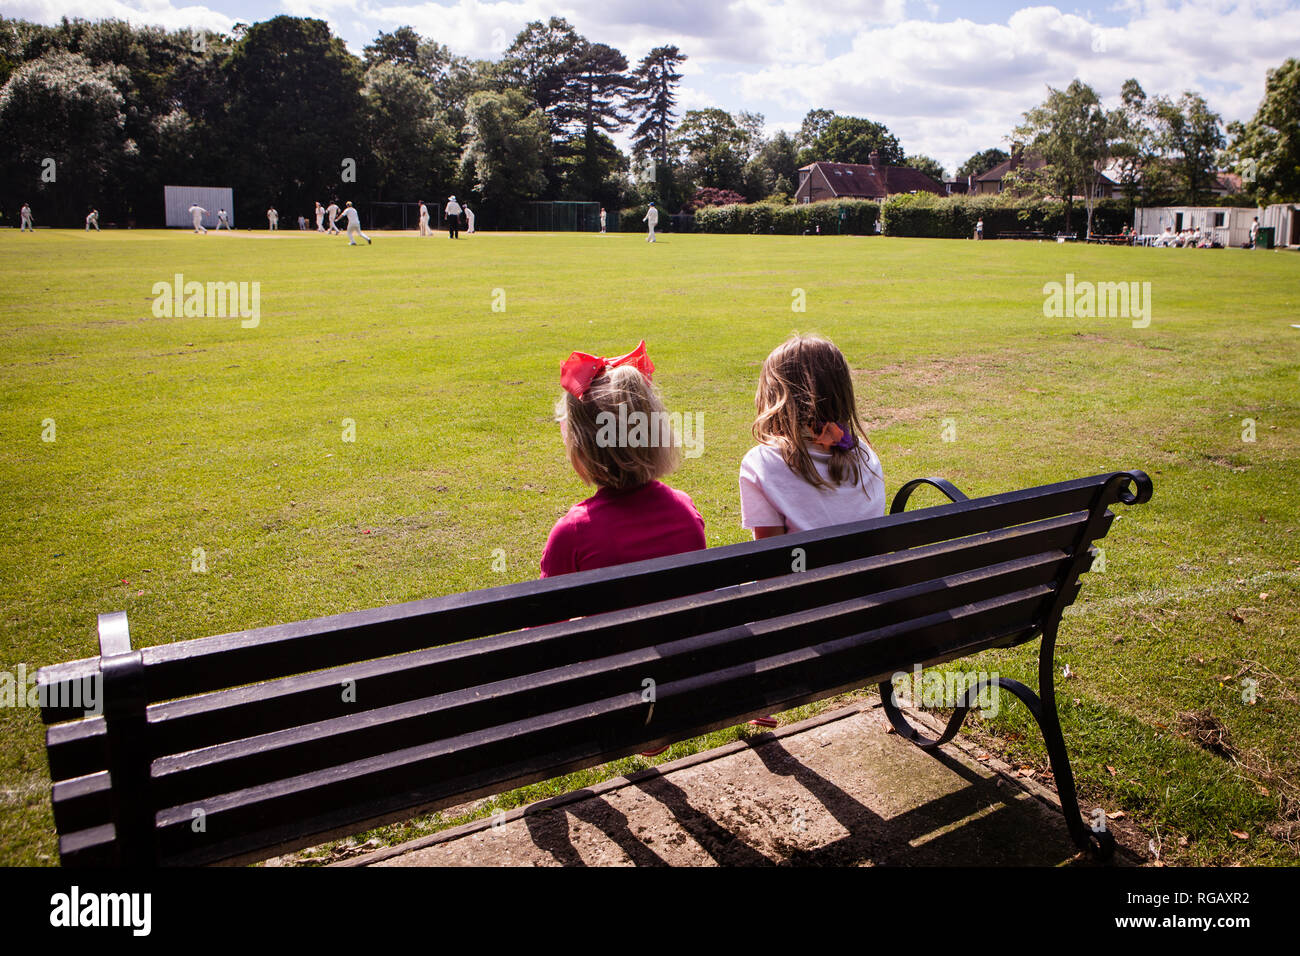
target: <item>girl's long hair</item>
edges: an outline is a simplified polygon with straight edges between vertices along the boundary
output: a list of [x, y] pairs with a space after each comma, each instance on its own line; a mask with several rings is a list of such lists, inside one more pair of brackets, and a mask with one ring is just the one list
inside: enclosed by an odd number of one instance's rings
[[837, 423], [870, 448], [870, 444], [857, 410], [849, 367], [843, 355], [835, 345], [821, 336], [795, 333], [769, 354], [762, 367], [755, 399], [757, 414], [752, 431], [757, 442], [776, 447], [789, 467], [814, 487], [827, 488], [847, 483], [861, 483], [860, 459], [856, 448], [845, 450], [832, 445], [828, 469], [830, 484], [822, 478], [805, 446], [829, 422]]

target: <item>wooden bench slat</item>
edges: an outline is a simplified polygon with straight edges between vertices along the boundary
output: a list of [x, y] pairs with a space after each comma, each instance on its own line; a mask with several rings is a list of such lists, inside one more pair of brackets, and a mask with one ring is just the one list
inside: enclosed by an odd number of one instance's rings
[[[242, 685], [252, 673], [268, 679], [497, 634], [569, 616], [574, 592], [582, 592], [581, 605], [593, 614], [628, 607], [641, 592], [667, 598], [687, 596], [747, 580], [757, 580], [788, 573], [790, 548], [805, 546], [809, 569], [886, 552], [1089, 509], [1111, 475], [1103, 475], [902, 513], [868, 521], [608, 568], [369, 610], [144, 648], [146, 691], [150, 703]], [[97, 672], [97, 657], [41, 669], [38, 681], [50, 684], [78, 681]], [[42, 711], [47, 723], [69, 718], [68, 712], [50, 707]]]
[[[377, 708], [515, 674], [531, 673], [566, 659], [583, 660], [613, 648], [646, 646], [660, 639], [661, 632], [691, 632], [836, 601], [852, 593], [870, 593], [903, 579], [919, 581], [1071, 544], [1087, 516], [1083, 512], [993, 532], [978, 539], [958, 539], [745, 585], [739, 594], [729, 589], [700, 596], [697, 603], [661, 602], [640, 608], [338, 668], [151, 706], [149, 750], [154, 758], [289, 727], [356, 713], [358, 708]], [[107, 766], [102, 717], [54, 726], [46, 732], [53, 779], [79, 776]], [[357, 703], [345, 703], [340, 688], [344, 679], [356, 680]]]
[[[717, 689], [743, 672], [756, 675], [770, 671], [788, 684], [792, 670], [816, 668], [823, 653], [839, 654], [880, 641], [876, 654], [898, 653], [892, 646], [904, 635], [919, 647], [925, 647], [928, 632], [949, 634], [955, 625], [969, 634], [1024, 632], [1053, 589], [1041, 585], [1007, 596], [1003, 587], [997, 597], [863, 631], [853, 629], [874, 611], [870, 601], [844, 602], [855, 607], [835, 609], [833, 614], [805, 611], [798, 629], [802, 641], [786, 641], [766, 657], [736, 663], [700, 674], [664, 682], [659, 692], [656, 715], [664, 714], [663, 708], [680, 708], [678, 718], [663, 722], [666, 729], [683, 737], [705, 732], [695, 726], [734, 707]], [[629, 681], [629, 690], [591, 703], [540, 712], [505, 723], [497, 722], [456, 735], [401, 749], [396, 742], [381, 753], [295, 776], [283, 775], [249, 788], [206, 795], [160, 811], [160, 821], [183, 815], [188, 821], [195, 805], [203, 809], [210, 830], [223, 812], [242, 805], [244, 798], [298, 800], [305, 804], [293, 812], [300, 816], [324, 809], [354, 777], [364, 777], [369, 767], [401, 766], [394, 754], [420, 753], [433, 762], [426, 767], [429, 778], [412, 779], [419, 786], [431, 779], [472, 768], [488, 772], [496, 765], [521, 760], [531, 749], [549, 746], [539, 742], [535, 733], [590, 719], [597, 723], [582, 734], [635, 734], [641, 727], [627, 724], [610, 702], [640, 701], [641, 685]], [[766, 694], [759, 706], [773, 706], [792, 693], [786, 688], [775, 691], [759, 682], [743, 692]], [[98, 816], [79, 817], [73, 823], [86, 828], [107, 817], [107, 803], [103, 803]], [[857, 687], [876, 675], [858, 671]], [[851, 632], [814, 645], [815, 637]], [[1007, 607], [1015, 610], [1015, 624], [1005, 621]], [[672, 696], [699, 692], [696, 696], [672, 702]], [[161, 777], [156, 782], [161, 793], [169, 781]], [[837, 673], [837, 680], [855, 680], [850, 674]], [[779, 635], [782, 626], [768, 624], [768, 630]], [[911, 588], [913, 601], [926, 596]], [[658, 729], [662, 716], [645, 733]], [[688, 646], [682, 652], [688, 659], [693, 649]], [[837, 616], [843, 618], [838, 627], [831, 627]], [[375, 786], [395, 787], [393, 780]], [[963, 646], [978, 646], [971, 637]], [[795, 693], [804, 693], [803, 684], [797, 684]], [[742, 640], [748, 635], [738, 634], [732, 640]]]
[[157, 807], [192, 801], [208, 794], [252, 786], [278, 777], [303, 773], [435, 739], [456, 736], [553, 710], [577, 700], [600, 700], [620, 690], [639, 689], [647, 677], [658, 684], [772, 655], [807, 643], [810, 634], [844, 634], [885, 625], [1053, 580], [1063, 559], [1058, 553], [996, 566], [956, 578], [932, 582], [699, 635], [684, 636], [656, 645], [609, 655], [580, 664], [557, 667], [346, 717], [319, 722], [158, 760], [154, 766]]
[[[235, 842], [254, 850], [259, 830], [287, 826], [302, 829], [309, 818], [328, 813], [355, 800], [359, 809], [376, 793], [396, 794], [411, 807], [454, 798], [488, 785], [501, 790], [553, 777], [572, 767], [611, 760], [651, 745], [732, 725], [736, 719], [716, 714], [760, 714], [802, 703], [869, 683], [892, 673], [893, 667], [871, 668], [898, 653], [902, 642], [937, 651], [955, 641], [964, 654], [1004, 634], [1021, 633], [1052, 592], [1043, 587], [869, 633], [857, 635], [660, 687], [652, 721], [645, 725], [646, 706], [637, 692], [446, 740], [410, 748], [204, 801], [206, 832], [198, 835], [191, 828], [193, 806], [179, 806], [158, 812], [158, 835], [164, 859], [189, 854], [188, 862], [203, 862], [199, 843], [239, 832]], [[574, 749], [573, 740], [590, 740], [573, 763], [535, 765], [530, 779], [506, 778], [507, 769], [528, 761], [528, 753], [561, 753]], [[357, 823], [357, 829], [370, 825], [367, 818]], [[393, 796], [381, 802], [392, 808]]]

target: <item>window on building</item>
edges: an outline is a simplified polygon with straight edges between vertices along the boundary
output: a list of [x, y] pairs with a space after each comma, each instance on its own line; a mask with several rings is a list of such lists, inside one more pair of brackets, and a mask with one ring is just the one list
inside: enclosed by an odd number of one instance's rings
[[1216, 212], [1214, 215], [1214, 227], [1221, 227], [1225, 225], [1225, 213], [1221, 212]]

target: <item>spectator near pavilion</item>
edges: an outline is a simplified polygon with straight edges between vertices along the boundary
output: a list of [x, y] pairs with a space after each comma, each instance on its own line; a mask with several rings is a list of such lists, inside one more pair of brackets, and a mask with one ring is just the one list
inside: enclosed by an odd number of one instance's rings
[[881, 200], [895, 194], [928, 191], [940, 196], [948, 195], [945, 186], [920, 170], [909, 167], [881, 165], [878, 151], [873, 150], [870, 156], [871, 164], [857, 164], [830, 162], [815, 162], [799, 169], [800, 181], [794, 197], [797, 204], [845, 198]]

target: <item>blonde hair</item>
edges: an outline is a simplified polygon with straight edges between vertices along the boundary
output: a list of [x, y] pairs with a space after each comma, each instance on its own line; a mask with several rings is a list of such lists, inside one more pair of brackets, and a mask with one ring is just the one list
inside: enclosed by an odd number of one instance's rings
[[[628, 365], [610, 369], [595, 378], [580, 399], [566, 391], [556, 404], [556, 419], [562, 423], [567, 456], [579, 477], [587, 483], [618, 490], [635, 488], [672, 472], [680, 462], [679, 440], [672, 429], [661, 398], [651, 382], [635, 367]], [[639, 421], [646, 425], [639, 433], [646, 441], [629, 441], [627, 434], [616, 434], [614, 441], [608, 440], [618, 429], [618, 422]]]
[[849, 367], [842, 353], [832, 342], [818, 335], [804, 335], [796, 332], [769, 354], [761, 369], [755, 400], [757, 415], [752, 431], [757, 442], [778, 448], [787, 466], [815, 487], [826, 488], [847, 483], [859, 484], [862, 478], [857, 447], [847, 450], [832, 445], [828, 470], [831, 482], [824, 481], [805, 446], [828, 423], [836, 423], [870, 448], [864, 427], [858, 415]]

